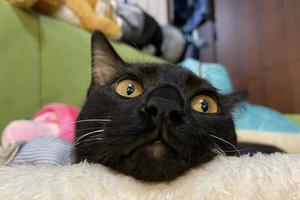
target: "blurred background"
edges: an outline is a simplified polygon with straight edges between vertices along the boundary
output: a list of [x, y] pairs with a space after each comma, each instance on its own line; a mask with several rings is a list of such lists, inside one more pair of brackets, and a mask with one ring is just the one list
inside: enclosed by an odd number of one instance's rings
[[[202, 6], [198, 14], [202, 12], [203, 21], [199, 23], [196, 29], [204, 43], [199, 52], [199, 60], [203, 62], [215, 62], [225, 65], [228, 69], [234, 85], [235, 89], [248, 89], [250, 93], [249, 98], [250, 102], [265, 105], [286, 113], [300, 113], [300, 90], [299, 86], [300, 72], [300, 0], [209, 0], [207, 1], [191, 1], [195, 3], [203, 4], [207, 3], [209, 7]], [[190, 1], [163, 1], [159, 4], [151, 1], [134, 0], [141, 5], [155, 18], [161, 23], [166, 23], [170, 22], [180, 26], [180, 21], [178, 15], [183, 15], [182, 11], [177, 6], [181, 3]], [[194, 19], [195, 24], [200, 17], [196, 17], [190, 14], [190, 20]], [[167, 7], [169, 8], [168, 14], [165, 14]], [[174, 14], [174, 7], [178, 8]]]
[[[247, 88], [250, 93], [249, 100], [254, 103], [266, 105], [286, 113], [300, 113], [300, 91], [299, 87], [300, 69], [300, 11], [300, 1], [294, 0], [215, 0], [215, 30], [216, 38], [211, 42], [212, 50], [203, 50], [203, 59], [221, 63], [228, 67], [235, 88]], [[214, 34], [208, 31], [209, 35]]]
[[0, 0], [0, 109], [0, 132], [10, 122], [17, 119], [33, 119], [37, 111], [50, 103], [56, 102], [79, 107], [83, 104], [90, 79], [90, 37], [93, 30], [100, 30], [111, 40], [112, 44], [123, 59], [130, 62], [141, 61], [149, 61], [179, 63], [212, 82], [223, 94], [246, 88], [249, 92], [249, 98], [243, 114], [237, 117], [237, 125], [238, 129], [290, 132], [300, 132], [300, 128], [296, 124], [300, 124], [300, 23], [300, 0], [162, 0], [158, 1], [136, 0]]

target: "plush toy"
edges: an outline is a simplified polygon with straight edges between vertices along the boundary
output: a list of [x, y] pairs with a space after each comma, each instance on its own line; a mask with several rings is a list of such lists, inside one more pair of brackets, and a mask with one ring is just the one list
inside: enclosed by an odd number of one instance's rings
[[16, 120], [9, 123], [4, 130], [2, 134], [2, 138], [1, 143], [5, 149], [10, 143], [17, 142], [27, 141], [31, 140], [36, 137], [41, 136], [53, 136], [58, 137], [64, 140], [69, 142], [73, 142], [75, 138], [75, 126], [74, 128], [75, 121], [79, 113], [79, 109], [70, 105], [58, 103], [52, 103], [47, 105], [37, 112], [31, 120]]
[[184, 36], [181, 31], [177, 28], [171, 25], [166, 25], [162, 26], [150, 15], [140, 7], [138, 5], [132, 4], [118, 3], [117, 5], [116, 14], [121, 18], [122, 22], [122, 30], [123, 34], [120, 40], [136, 48], [141, 49], [146, 53], [154, 55], [159, 56], [166, 60], [174, 63], [178, 61], [181, 57], [185, 49], [186, 43]]
[[111, 38], [117, 39], [121, 37], [122, 33], [121, 28], [121, 21], [117, 18], [115, 14], [116, 4], [114, 0], [7, 0], [12, 4], [19, 7], [28, 8], [32, 8], [43, 13], [51, 15], [55, 17], [74, 24], [81, 26], [90, 31], [96, 30], [100, 30], [107, 36]]
[[64, 4], [64, 0], [9, 0], [10, 3], [16, 6], [26, 8], [32, 8], [36, 10], [38, 10], [44, 13], [49, 14], [53, 12], [57, 9]]

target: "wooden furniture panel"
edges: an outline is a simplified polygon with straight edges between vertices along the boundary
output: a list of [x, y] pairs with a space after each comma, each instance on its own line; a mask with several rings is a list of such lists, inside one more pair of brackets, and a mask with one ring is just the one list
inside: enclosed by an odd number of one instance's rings
[[250, 93], [249, 100], [254, 103], [261, 104], [289, 113], [300, 112], [300, 0], [215, 0], [216, 29], [217, 33], [216, 48], [216, 61], [227, 66], [236, 89], [247, 88]]

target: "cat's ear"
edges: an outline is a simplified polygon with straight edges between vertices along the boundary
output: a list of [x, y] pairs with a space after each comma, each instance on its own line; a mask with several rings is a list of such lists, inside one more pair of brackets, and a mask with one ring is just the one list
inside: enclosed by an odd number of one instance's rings
[[248, 91], [246, 90], [240, 90], [242, 91], [235, 92], [228, 95], [224, 95], [223, 98], [222, 103], [226, 108], [231, 109], [237, 104], [241, 102], [246, 100], [248, 96]]
[[92, 83], [91, 81], [92, 86], [105, 84], [116, 71], [125, 64], [125, 63], [116, 52], [107, 39], [100, 31], [94, 31], [92, 35], [92, 42], [91, 46], [92, 50]]

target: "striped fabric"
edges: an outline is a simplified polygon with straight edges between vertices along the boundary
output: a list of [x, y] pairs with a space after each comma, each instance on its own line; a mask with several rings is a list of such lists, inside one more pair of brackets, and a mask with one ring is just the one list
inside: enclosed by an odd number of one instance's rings
[[22, 143], [16, 155], [9, 164], [10, 165], [22, 164], [39, 165], [64, 165], [71, 164], [73, 159], [71, 143], [56, 137], [48, 136], [44, 136], [42, 137], [38, 137], [31, 140], [27, 142]]

